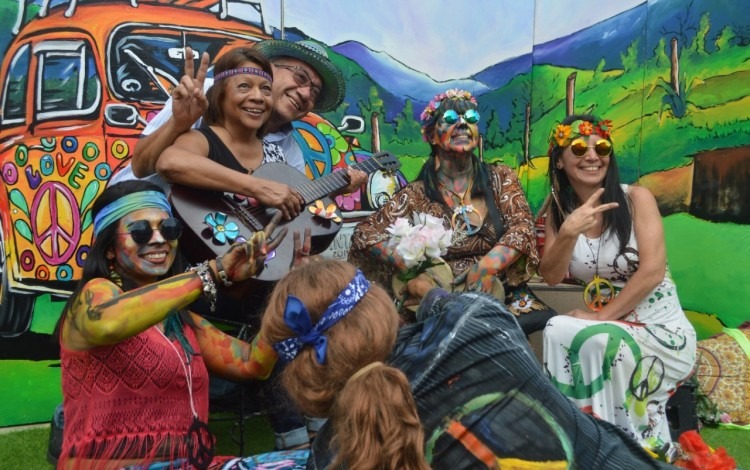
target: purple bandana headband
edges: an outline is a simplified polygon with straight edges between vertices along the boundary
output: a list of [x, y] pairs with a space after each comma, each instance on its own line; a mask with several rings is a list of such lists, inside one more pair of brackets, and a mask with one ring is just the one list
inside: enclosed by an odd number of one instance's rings
[[288, 296], [284, 313], [284, 322], [297, 336], [288, 338], [273, 345], [274, 350], [278, 353], [283, 362], [291, 362], [305, 346], [309, 345], [315, 347], [316, 359], [319, 364], [324, 364], [326, 360], [327, 344], [327, 337], [323, 334], [351, 311], [367, 292], [370, 284], [361, 271], [358, 269], [354, 277], [325, 311], [317, 323], [313, 326], [309, 313], [300, 299], [292, 295]]
[[271, 75], [261, 69], [253, 67], [239, 67], [232, 69], [226, 70], [214, 76], [214, 81], [218, 81], [224, 78], [236, 75], [243, 74], [249, 74], [259, 76], [271, 82], [273, 81]]

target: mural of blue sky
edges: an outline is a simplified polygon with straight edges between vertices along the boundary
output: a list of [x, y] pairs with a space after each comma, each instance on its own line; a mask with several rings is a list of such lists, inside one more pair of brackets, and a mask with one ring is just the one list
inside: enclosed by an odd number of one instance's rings
[[[367, 45], [371, 50], [385, 52], [398, 61], [426, 74], [439, 81], [464, 78], [505, 60], [530, 53], [534, 44], [539, 44], [568, 35], [642, 4], [646, 0], [623, 0], [616, 2], [603, 2], [599, 0], [577, 0], [575, 10], [571, 10], [570, 3], [556, 0], [519, 1], [515, 0], [479, 0], [474, 2], [450, 0], [425, 0], [415, 9], [414, 3], [402, 0], [380, 0], [376, 2], [341, 2], [323, 14], [320, 3], [307, 0], [284, 0], [284, 27], [298, 29], [310, 36], [332, 46], [345, 41], [357, 41]], [[263, 5], [266, 22], [277, 28], [281, 26], [280, 1], [264, 0]], [[424, 54], [428, 44], [434, 54]]]

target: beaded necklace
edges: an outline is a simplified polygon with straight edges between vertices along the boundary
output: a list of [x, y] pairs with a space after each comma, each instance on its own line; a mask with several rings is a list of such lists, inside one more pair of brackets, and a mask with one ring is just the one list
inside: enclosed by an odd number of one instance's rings
[[[453, 214], [451, 220], [451, 225], [455, 232], [464, 232], [468, 235], [475, 235], [480, 229], [483, 222], [483, 217], [479, 211], [474, 208], [470, 197], [467, 205], [466, 197], [470, 192], [473, 186], [473, 179], [471, 179], [464, 193], [460, 194], [447, 187], [442, 181], [438, 181], [439, 186], [449, 193], [451, 200], [455, 198], [456, 207], [453, 207]], [[472, 224], [470, 216], [473, 212], [479, 219], [478, 224]]]

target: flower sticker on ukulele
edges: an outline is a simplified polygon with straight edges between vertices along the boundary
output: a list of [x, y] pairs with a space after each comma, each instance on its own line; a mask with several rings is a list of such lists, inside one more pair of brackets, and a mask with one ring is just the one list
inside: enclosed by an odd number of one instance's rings
[[231, 221], [227, 223], [227, 214], [220, 212], [206, 215], [204, 222], [212, 228], [212, 237], [214, 241], [222, 245], [226, 244], [228, 242], [234, 242], [237, 238], [239, 234], [239, 228], [237, 224]]
[[331, 220], [339, 224], [342, 220], [336, 211], [337, 207], [335, 204], [331, 203], [326, 207], [322, 200], [316, 200], [315, 203], [307, 207], [309, 211], [316, 216]]

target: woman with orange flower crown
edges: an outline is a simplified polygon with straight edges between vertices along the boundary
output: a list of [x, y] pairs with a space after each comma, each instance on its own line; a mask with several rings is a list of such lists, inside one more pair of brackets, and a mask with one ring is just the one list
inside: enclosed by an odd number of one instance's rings
[[553, 196], [546, 218], [546, 245], [539, 271], [549, 285], [558, 284], [568, 273], [585, 285], [584, 298], [587, 309], [577, 309], [550, 319], [544, 331], [544, 362], [553, 383], [582, 409], [623, 429], [644, 445], [672, 442], [666, 415], [666, 402], [677, 386], [689, 376], [695, 363], [696, 336], [680, 305], [667, 265], [662, 220], [654, 197], [647, 188], [620, 184], [611, 135], [611, 122], [588, 115], [567, 116], [550, 135], [549, 170]]
[[491, 166], [482, 162], [475, 153], [479, 143], [479, 116], [477, 100], [468, 91], [452, 89], [434, 96], [421, 115], [423, 139], [429, 143], [431, 151], [416, 180], [394, 195], [387, 204], [358, 224], [353, 234], [350, 258], [371, 276], [384, 275], [384, 279], [374, 278], [383, 283], [393, 272], [402, 273], [407, 269], [410, 255], [393, 242], [394, 235], [399, 231], [399, 219], [413, 219], [427, 214], [437, 219], [452, 235], [442, 258], [449, 269], [448, 276], [436, 276], [434, 270], [420, 275], [434, 283], [450, 283], [462, 289], [492, 293], [506, 302], [527, 334], [542, 329], [554, 312], [535, 297], [524, 283], [535, 273], [539, 261], [533, 219], [522, 188], [513, 169], [504, 165]]

